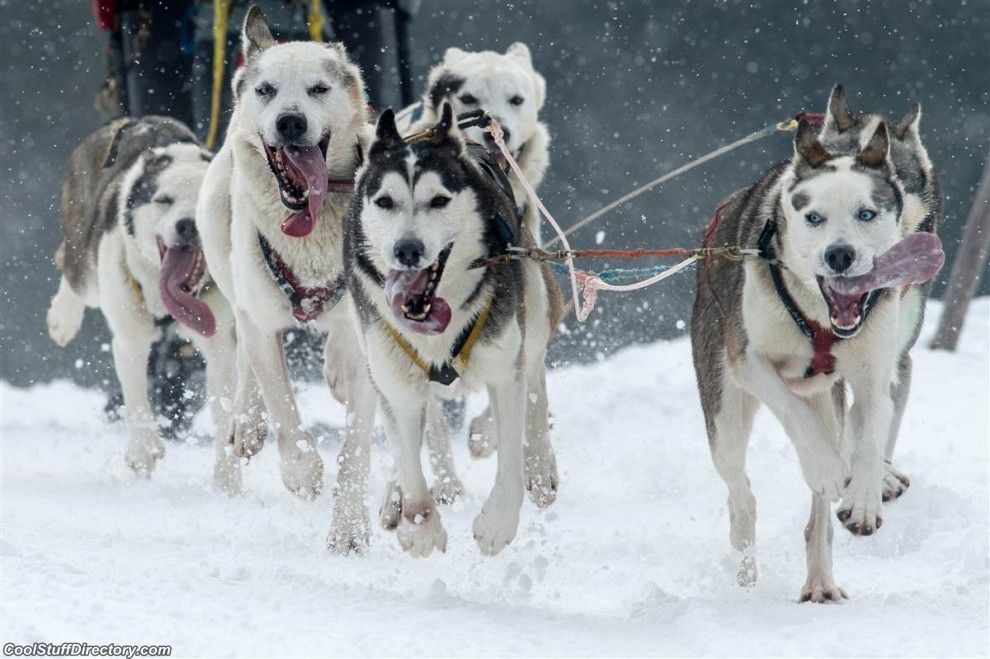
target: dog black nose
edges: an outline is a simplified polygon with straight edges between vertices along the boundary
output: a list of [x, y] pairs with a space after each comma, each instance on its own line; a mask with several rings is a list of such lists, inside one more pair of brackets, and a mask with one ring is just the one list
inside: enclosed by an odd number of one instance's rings
[[286, 113], [279, 116], [276, 121], [276, 129], [279, 136], [288, 144], [294, 144], [305, 135], [308, 126], [306, 116], [296, 113]]
[[853, 264], [856, 254], [854, 249], [848, 245], [833, 245], [826, 249], [825, 254], [825, 260], [828, 266], [836, 273], [841, 273], [846, 271]]
[[194, 219], [190, 218], [182, 218], [176, 224], [176, 232], [180, 240], [184, 242], [188, 242], [196, 238], [197, 234], [197, 229]]
[[395, 244], [393, 252], [396, 259], [403, 265], [410, 268], [417, 266], [423, 255], [425, 249], [422, 241], [415, 239], [404, 239]]
[[[502, 130], [504, 142], [507, 144], [510, 142], [511, 133], [509, 129], [502, 124]], [[495, 142], [492, 134], [486, 131], [484, 135], [485, 140], [489, 142]]]

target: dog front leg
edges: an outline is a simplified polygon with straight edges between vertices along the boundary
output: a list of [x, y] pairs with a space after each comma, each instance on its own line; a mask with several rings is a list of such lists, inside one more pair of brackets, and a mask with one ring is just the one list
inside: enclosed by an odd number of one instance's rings
[[317, 451], [315, 439], [303, 429], [285, 361], [281, 331], [259, 329], [246, 314], [239, 312], [237, 316], [238, 339], [261, 390], [261, 394], [269, 415], [269, 420], [276, 435], [281, 460], [280, 469], [283, 482], [290, 491], [305, 499], [314, 499], [322, 489], [323, 479], [323, 463]]
[[799, 601], [820, 603], [831, 602], [838, 602], [849, 597], [836, 583], [833, 574], [832, 545], [833, 533], [829, 502], [813, 494], [810, 516], [804, 533], [806, 542], [806, 558], [808, 575], [805, 584], [802, 588]]
[[886, 439], [894, 414], [893, 403], [884, 388], [884, 379], [871, 377], [852, 381], [855, 400], [850, 411], [850, 419], [853, 438], [853, 452], [850, 464], [850, 480], [843, 493], [842, 501], [836, 513], [843, 526], [855, 535], [870, 535], [879, 529], [883, 521], [880, 515], [884, 475], [884, 452]]
[[474, 520], [473, 532], [483, 554], [495, 555], [512, 541], [517, 531], [520, 509], [524, 495], [523, 434], [526, 416], [526, 384], [522, 378], [509, 378], [490, 387], [498, 437], [497, 473], [494, 486], [480, 513]]
[[746, 389], [765, 403], [780, 421], [795, 447], [805, 479], [812, 491], [828, 501], [837, 501], [840, 497], [846, 478], [847, 468], [837, 448], [841, 443], [841, 424], [829, 422], [821, 416], [828, 411], [823, 405], [817, 407], [792, 392], [766, 358], [749, 352], [735, 367], [734, 374]]
[[526, 424], [524, 440], [524, 469], [525, 487], [531, 498], [541, 509], [550, 506], [556, 499], [559, 483], [555, 454], [549, 440], [549, 425], [548, 402], [546, 390], [546, 371], [543, 358], [529, 376], [528, 398], [526, 402]]
[[[401, 516], [397, 530], [397, 537], [404, 550], [417, 557], [428, 557], [435, 548], [445, 553], [447, 535], [440, 518], [440, 514], [427, 485], [421, 462], [421, 454], [424, 425], [425, 401], [399, 401], [396, 397], [382, 402], [386, 433], [393, 448], [402, 495]], [[424, 387], [423, 394], [428, 395]]]
[[147, 366], [152, 340], [143, 336], [123, 336], [115, 334], [112, 343], [113, 356], [115, 368], [122, 390], [125, 407], [125, 418], [129, 436], [125, 459], [129, 467], [140, 476], [148, 477], [165, 452], [165, 446], [158, 435], [157, 428], [147, 395]]

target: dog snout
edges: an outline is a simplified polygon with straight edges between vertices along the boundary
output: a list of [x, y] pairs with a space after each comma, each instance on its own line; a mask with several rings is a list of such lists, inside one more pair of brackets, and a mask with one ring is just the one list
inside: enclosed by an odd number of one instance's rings
[[423, 256], [425, 249], [423, 242], [421, 240], [413, 238], [407, 238], [396, 243], [393, 250], [393, 254], [396, 260], [402, 265], [409, 268], [415, 268], [420, 262]]
[[829, 246], [825, 252], [825, 259], [826, 263], [832, 271], [838, 274], [844, 273], [851, 267], [854, 262], [856, 257], [856, 253], [853, 247], [843, 244]]
[[178, 221], [175, 226], [176, 233], [178, 238], [181, 243], [189, 243], [196, 239], [198, 233], [194, 219], [186, 217], [179, 220]]
[[276, 120], [276, 131], [280, 138], [287, 144], [295, 144], [303, 138], [307, 131], [308, 127], [308, 123], [305, 115], [298, 113], [282, 113]]

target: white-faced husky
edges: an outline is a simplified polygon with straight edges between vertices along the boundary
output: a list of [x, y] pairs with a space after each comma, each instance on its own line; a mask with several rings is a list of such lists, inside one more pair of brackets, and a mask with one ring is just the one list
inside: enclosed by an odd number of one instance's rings
[[217, 483], [225, 488], [237, 475], [237, 465], [221, 447], [227, 419], [220, 400], [230, 395], [234, 376], [234, 324], [226, 302], [210, 281], [194, 221], [197, 197], [211, 155], [197, 145], [194, 135], [181, 123], [160, 116], [117, 120], [92, 133], [72, 154], [62, 196], [64, 238], [54, 258], [62, 276], [47, 316], [48, 332], [57, 345], [65, 346], [78, 332], [86, 305], [100, 308], [113, 335], [112, 347], [115, 369], [123, 392], [129, 439], [125, 457], [128, 465], [139, 474], [148, 475], [165, 452], [147, 396], [147, 367], [150, 347], [160, 336], [158, 320], [172, 316], [181, 323], [179, 334], [192, 341], [206, 359], [208, 389], [218, 436]]
[[260, 448], [265, 434], [241, 419], [256, 406], [259, 387], [280, 452], [282, 478], [287, 488], [303, 497], [314, 497], [322, 487], [324, 469], [312, 436], [304, 430], [285, 363], [281, 332], [304, 322], [329, 331], [325, 360], [333, 361], [335, 353], [346, 356], [329, 379], [334, 394], [347, 403], [348, 429], [335, 503], [335, 527], [329, 542], [345, 551], [368, 544], [367, 510], [363, 499], [368, 468], [368, 450], [362, 449], [352, 461], [346, 456], [370, 443], [375, 401], [361, 358], [347, 355], [359, 350], [347, 306], [337, 304], [346, 292], [343, 271], [343, 220], [353, 189], [353, 180], [374, 130], [367, 122], [361, 75], [339, 44], [296, 42], [276, 44], [258, 7], [250, 8], [243, 27], [244, 65], [234, 78], [235, 110], [225, 141], [207, 174], [197, 219], [207, 256], [217, 281], [233, 305], [238, 338], [238, 374], [230, 441], [236, 454], [247, 458]]
[[[744, 553], [738, 579], [744, 585], [755, 581], [755, 503], [745, 471], [745, 454], [753, 418], [760, 403], [767, 405], [783, 425], [796, 450], [803, 475], [812, 492], [812, 513], [805, 531], [808, 573], [801, 601], [836, 601], [847, 596], [835, 583], [832, 570], [830, 502], [842, 499], [837, 515], [853, 534], [870, 535], [882, 525], [880, 510], [885, 484], [885, 449], [895, 421], [899, 360], [916, 332], [916, 306], [910, 285], [931, 280], [944, 259], [937, 236], [916, 232], [920, 218], [908, 212], [910, 204], [891, 154], [918, 142], [916, 121], [893, 129], [894, 139], [904, 141], [893, 149], [886, 122], [870, 121], [843, 150], [830, 151], [803, 120], [797, 130], [794, 158], [771, 169], [754, 185], [733, 195], [717, 217], [708, 242], [709, 246], [736, 245], [760, 250], [761, 258], [739, 262], [717, 259], [700, 266], [691, 332], [695, 366], [714, 466], [729, 488], [730, 537], [733, 547]], [[846, 413], [846, 384], [853, 391], [854, 403]]]
[[[541, 182], [549, 163], [550, 136], [546, 126], [538, 118], [546, 99], [546, 82], [534, 68], [529, 48], [520, 41], [509, 46], [504, 54], [492, 51], [468, 52], [458, 48], [448, 48], [441, 62], [430, 71], [426, 89], [420, 102], [403, 110], [395, 119], [402, 134], [427, 128], [435, 124], [444, 103], [450, 103], [456, 115], [481, 109], [487, 111], [502, 127], [507, 146], [518, 162], [527, 179], [536, 188]], [[437, 480], [434, 491], [439, 501], [448, 502], [457, 497], [463, 490], [454, 470], [448, 440], [449, 424], [446, 419], [427, 435], [431, 458]], [[471, 421], [469, 433], [469, 449], [475, 457], [487, 457], [494, 449], [497, 441], [492, 411], [490, 407]], [[540, 243], [539, 216], [515, 173], [511, 171], [507, 175], [524, 225]], [[469, 140], [493, 147], [491, 133], [473, 126], [462, 133]], [[550, 503], [545, 495], [540, 502]], [[463, 401], [457, 406], [463, 412]]]
[[398, 537], [405, 550], [422, 557], [446, 547], [446, 533], [423, 474], [420, 457], [431, 382], [458, 387], [487, 388], [494, 409], [498, 434], [498, 464], [495, 485], [473, 527], [474, 535], [484, 553], [497, 553], [514, 538], [525, 489], [544, 490], [556, 467], [548, 440], [545, 365], [546, 346], [562, 310], [557, 283], [545, 265], [525, 260], [487, 266], [487, 259], [503, 252], [507, 244], [532, 245], [532, 238], [520, 224], [509, 184], [483, 150], [468, 150], [453, 120], [452, 108], [446, 104], [430, 138], [408, 145], [399, 135], [391, 110], [383, 113], [346, 222], [345, 257], [349, 287], [363, 337], [369, 372], [378, 395], [386, 432], [395, 450], [401, 493], [392, 504], [399, 508]]

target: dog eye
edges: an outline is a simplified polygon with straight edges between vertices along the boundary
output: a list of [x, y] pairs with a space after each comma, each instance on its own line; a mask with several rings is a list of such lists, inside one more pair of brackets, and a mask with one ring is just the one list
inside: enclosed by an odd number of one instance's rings
[[269, 97], [273, 97], [277, 92], [276, 88], [271, 84], [266, 82], [259, 85], [254, 89], [257, 95], [264, 98]]
[[330, 91], [330, 87], [322, 83], [319, 83], [309, 88], [308, 93], [313, 96], [317, 96], [325, 94]]
[[806, 214], [806, 221], [813, 226], [817, 226], [824, 222], [824, 218], [816, 212], [813, 211]]
[[166, 195], [162, 195], [155, 197], [153, 201], [157, 204], [168, 207], [174, 203], [174, 199], [170, 196]]
[[394, 201], [389, 195], [383, 195], [374, 200], [375, 205], [381, 208], [386, 210], [394, 208]]
[[442, 195], [437, 195], [432, 198], [430, 203], [430, 207], [434, 209], [441, 209], [447, 206], [451, 199], [452, 198]]
[[874, 211], [866, 209], [861, 209], [857, 215], [857, 218], [861, 221], [867, 222], [873, 220], [878, 214]]
[[468, 105], [473, 105], [478, 103], [478, 99], [472, 95], [467, 93], [460, 96], [459, 99], [463, 104]]
[[516, 106], [522, 105], [524, 101], [523, 97], [519, 95], [516, 95], [509, 99], [509, 104]]

